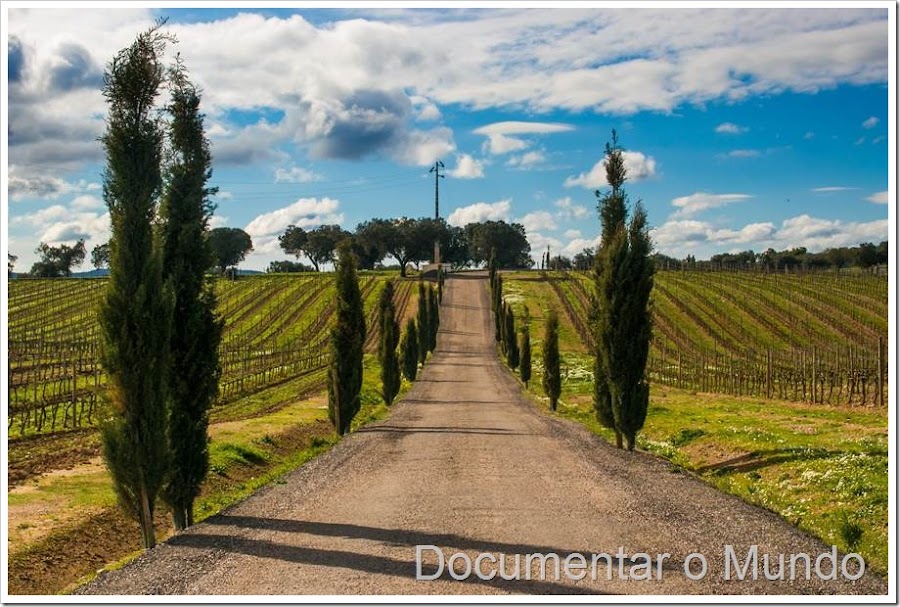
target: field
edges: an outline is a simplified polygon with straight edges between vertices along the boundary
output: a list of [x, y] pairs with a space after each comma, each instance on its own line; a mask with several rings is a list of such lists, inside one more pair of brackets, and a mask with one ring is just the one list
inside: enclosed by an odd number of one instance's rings
[[[789, 275], [683, 272], [659, 272], [652, 296], [654, 331], [650, 361], [651, 400], [646, 424], [637, 446], [672, 461], [674, 473], [692, 473], [723, 490], [775, 512], [794, 525], [846, 551], [857, 550], [875, 570], [886, 571], [888, 543], [888, 412], [879, 399], [887, 394], [886, 346], [881, 349], [883, 385], [879, 391], [879, 342], [887, 344], [887, 280], [873, 276]], [[612, 433], [598, 425], [592, 409], [592, 362], [584, 329], [591, 283], [584, 274], [519, 272], [504, 274], [504, 295], [520, 320], [525, 305], [529, 306], [534, 375], [527, 389], [541, 408], [549, 405], [541, 387], [543, 327], [550, 305], [561, 309], [560, 344], [564, 384], [558, 415], [574, 420], [612, 441]], [[748, 361], [761, 360], [753, 376]]]
[[[9, 384], [8, 433], [11, 439], [94, 426], [100, 395], [107, 379], [99, 363], [100, 347], [97, 313], [106, 279], [57, 279], [53, 280], [18, 280], [10, 282], [9, 309]], [[216, 280], [219, 314], [226, 324], [220, 351], [223, 372], [217, 404], [227, 409], [235, 400], [287, 380], [306, 379], [305, 391], [321, 388], [326, 361], [327, 331], [335, 299], [334, 283], [328, 275], [301, 274], [252, 276], [235, 281]], [[384, 274], [362, 274], [360, 284], [370, 329], [374, 326], [375, 304], [388, 276]], [[414, 281], [398, 281], [394, 296], [399, 310], [404, 311], [413, 292]], [[366, 346], [371, 353], [377, 341], [376, 331], [370, 330]]]
[[[673, 472], [696, 474], [720, 488], [781, 514], [786, 520], [845, 550], [855, 547], [876, 570], [887, 568], [887, 416], [886, 403], [887, 283], [883, 277], [660, 272], [653, 295], [655, 331], [649, 371], [652, 386], [650, 415], [637, 446], [672, 461]], [[10, 588], [13, 592], [55, 592], [138, 549], [136, 535], [115, 506], [94, 427], [101, 409], [104, 375], [98, 361], [99, 341], [96, 313], [106, 281], [100, 279], [10, 281], [8, 440]], [[329, 275], [260, 275], [215, 283], [226, 334], [220, 351], [224, 371], [219, 398], [212, 412], [212, 470], [197, 508], [200, 520], [279, 476], [333, 443], [322, 396], [327, 330], [333, 310], [334, 288]], [[530, 310], [535, 376], [528, 389], [540, 407], [546, 405], [541, 388], [540, 348], [544, 318], [550, 305], [560, 308], [564, 385], [560, 414], [603, 434], [591, 412], [591, 365], [586, 321], [591, 282], [583, 273], [504, 273], [505, 295], [520, 317], [526, 303]], [[371, 273], [360, 277], [369, 323], [363, 412], [357, 425], [387, 414], [379, 403], [373, 310], [384, 283], [395, 275]], [[401, 317], [416, 311], [415, 280], [395, 281], [395, 298]], [[160, 534], [169, 529], [164, 512], [160, 517]]]

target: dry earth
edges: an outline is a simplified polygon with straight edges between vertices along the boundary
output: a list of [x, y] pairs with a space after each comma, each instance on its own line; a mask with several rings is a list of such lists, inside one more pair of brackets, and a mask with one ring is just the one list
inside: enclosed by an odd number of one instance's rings
[[[541, 414], [496, 359], [484, 276], [453, 276], [446, 284], [438, 349], [419, 380], [388, 420], [365, 428], [271, 487], [144, 554], [127, 567], [103, 574], [78, 592], [100, 594], [187, 594], [226, 595], [536, 593], [725, 594], [886, 593], [886, 580], [867, 573], [858, 581], [806, 579], [802, 566], [795, 581], [767, 581], [763, 575], [762, 555], [823, 554], [831, 548], [792, 527], [776, 516], [723, 493], [647, 454], [619, 452], [578, 425]], [[543, 581], [534, 562], [532, 579], [511, 580], [451, 579], [447, 567], [436, 581], [416, 581], [416, 545], [436, 545], [448, 559], [453, 553], [507, 555], [553, 552], [562, 556], [577, 552], [588, 556], [587, 578], [576, 582], [548, 567]], [[757, 545], [760, 557], [758, 580], [723, 580], [725, 546], [732, 545], [742, 564], [751, 546]], [[709, 570], [701, 580], [689, 580], [683, 573], [684, 559], [693, 552], [706, 556]], [[614, 558], [621, 546], [627, 555], [642, 552], [653, 555], [652, 580], [622, 579], [647, 573], [642, 561]], [[601, 559], [593, 581], [589, 563], [593, 552], [613, 554], [611, 573]], [[423, 573], [436, 573], [436, 553], [425, 551]], [[481, 570], [488, 576], [497, 567], [485, 560]], [[514, 573], [513, 558], [506, 561], [506, 574]], [[457, 572], [465, 568], [463, 559], [455, 559]]]

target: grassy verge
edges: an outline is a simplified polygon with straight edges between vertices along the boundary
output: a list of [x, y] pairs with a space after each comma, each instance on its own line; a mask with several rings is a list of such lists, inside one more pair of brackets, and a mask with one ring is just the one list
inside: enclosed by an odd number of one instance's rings
[[[648, 416], [637, 447], [669, 460], [673, 465], [691, 472], [721, 490], [781, 515], [787, 522], [839, 548], [861, 554], [871, 569], [884, 573], [888, 565], [888, 422], [886, 409], [806, 404], [681, 391], [652, 385]], [[558, 415], [578, 422], [612, 443], [613, 433], [599, 425], [592, 410], [592, 362], [573, 333], [563, 330], [560, 335], [564, 384]], [[551, 303], [538, 282], [508, 279], [505, 283], [519, 319], [521, 307], [527, 304], [531, 311], [534, 372], [528, 391], [541, 408], [549, 407], [542, 390], [541, 342], [543, 333], [543, 316]]]

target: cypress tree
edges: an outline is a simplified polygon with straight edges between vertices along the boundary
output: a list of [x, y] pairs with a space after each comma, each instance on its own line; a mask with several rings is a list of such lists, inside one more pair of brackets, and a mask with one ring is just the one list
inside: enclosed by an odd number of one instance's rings
[[205, 237], [209, 218], [215, 208], [208, 198], [216, 191], [205, 186], [211, 175], [211, 156], [208, 142], [204, 135], [203, 116], [199, 113], [200, 95], [187, 79], [182, 65], [179, 61], [171, 72], [171, 101], [168, 109], [172, 119], [170, 133], [171, 159], [166, 188], [161, 205], [163, 245], [163, 276], [173, 288], [175, 298], [169, 375], [170, 407], [168, 439], [172, 460], [170, 475], [161, 495], [171, 510], [176, 531], [193, 524], [193, 504], [208, 470], [208, 409], [215, 400], [221, 370], [217, 353], [223, 326], [215, 315], [216, 298], [211, 285], [205, 281], [205, 272], [212, 264], [212, 255]]
[[640, 202], [636, 203], [631, 221], [627, 223], [627, 196], [623, 189], [626, 173], [622, 150], [613, 130], [611, 143], [606, 144], [607, 181], [612, 189], [603, 195], [597, 192], [601, 222], [601, 244], [594, 263], [596, 301], [592, 314], [595, 318], [595, 385], [594, 404], [597, 417], [602, 424], [615, 430], [617, 447], [622, 447], [623, 436], [628, 450], [634, 450], [637, 432], [644, 426], [649, 402], [649, 388], [645, 373], [652, 327], [649, 306], [654, 271], [646, 212]]
[[357, 278], [355, 259], [348, 242], [344, 240], [339, 247], [339, 255], [336, 271], [337, 294], [336, 319], [330, 335], [330, 363], [328, 371], [328, 396], [329, 416], [338, 434], [343, 435], [349, 431], [353, 417], [358, 413], [361, 404], [360, 395], [363, 379], [363, 349], [366, 333], [364, 311]]
[[490, 286], [492, 294], [496, 286], [495, 281], [496, 283], [498, 265], [497, 261], [496, 248], [492, 247], [491, 249], [488, 266], [489, 270], [489, 278]]
[[400, 389], [401, 373], [397, 353], [397, 348], [400, 335], [400, 330], [396, 318], [396, 313], [393, 298], [394, 293], [393, 284], [389, 281], [384, 287], [379, 302], [380, 334], [378, 354], [381, 367], [382, 395], [385, 404], [390, 406]]
[[417, 332], [419, 351], [419, 362], [424, 365], [429, 351], [430, 340], [429, 333], [430, 322], [429, 322], [427, 294], [424, 287], [424, 282], [420, 279], [418, 285], [418, 303]]
[[415, 381], [417, 376], [419, 352], [418, 339], [415, 321], [410, 317], [407, 322], [406, 330], [401, 344], [402, 358], [402, 365], [403, 375], [410, 381]]
[[551, 309], [547, 317], [542, 351], [544, 371], [542, 385], [544, 391], [550, 399], [551, 410], [555, 411], [561, 391], [560, 355], [558, 342], [559, 326], [558, 316], [555, 309]]
[[503, 320], [502, 316], [503, 312], [502, 283], [503, 283], [502, 278], [499, 274], [496, 275], [494, 286], [492, 308], [494, 312], [495, 330], [495, 340], [502, 344]]
[[433, 287], [429, 287], [428, 292], [428, 298], [429, 304], [428, 308], [429, 328], [429, 351], [433, 352], [436, 348], [440, 321], [440, 312], [437, 294]]
[[510, 305], [505, 305], [505, 338], [507, 363], [510, 368], [514, 370], [518, 368], [519, 362], [519, 353], [517, 339], [517, 335], [515, 323], [514, 311]]
[[106, 68], [102, 92], [109, 106], [106, 131], [101, 138], [106, 154], [107, 166], [103, 176], [103, 196], [109, 208], [112, 232], [110, 243], [109, 282], [99, 317], [102, 340], [102, 361], [108, 377], [106, 399], [112, 409], [101, 425], [103, 453], [121, 507], [140, 524], [143, 548], [152, 548], [156, 542], [153, 524], [155, 502], [170, 468], [167, 437], [169, 346], [172, 321], [173, 296], [170, 288], [164, 288], [160, 250], [155, 244], [152, 224], [162, 185], [161, 167], [164, 130], [153, 106], [165, 74], [160, 60], [168, 39], [156, 26], [139, 35], [130, 46], [120, 51]]
[[531, 378], [532, 371], [531, 360], [530, 325], [530, 317], [528, 308], [526, 305], [523, 312], [522, 329], [522, 338], [520, 350], [521, 350], [519, 366], [520, 376], [526, 387]]
[[443, 289], [445, 278], [445, 274], [443, 270], [439, 268], [438, 271], [438, 288], [437, 286], [438, 303], [442, 304], [443, 293]]

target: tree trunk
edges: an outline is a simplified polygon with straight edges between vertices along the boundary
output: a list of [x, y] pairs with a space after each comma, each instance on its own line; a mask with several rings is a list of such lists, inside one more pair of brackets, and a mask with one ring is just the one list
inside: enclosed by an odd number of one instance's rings
[[616, 442], [616, 446], [619, 450], [623, 448], [623, 438], [622, 433], [616, 430], [615, 433]]
[[156, 542], [155, 533], [153, 525], [153, 519], [148, 496], [146, 491], [146, 487], [141, 483], [140, 491], [141, 511], [141, 518], [140, 523], [142, 535], [142, 548], [149, 549], [154, 547]]
[[185, 517], [185, 510], [182, 504], [178, 504], [172, 509], [173, 523], [176, 531], [181, 531], [185, 529], [187, 525]]

